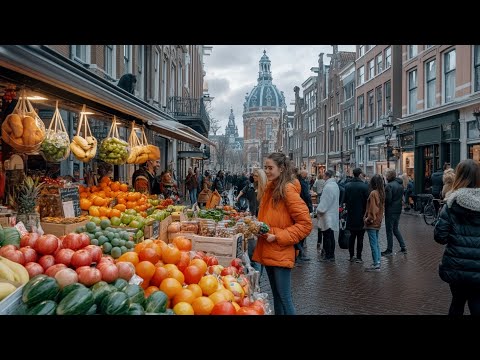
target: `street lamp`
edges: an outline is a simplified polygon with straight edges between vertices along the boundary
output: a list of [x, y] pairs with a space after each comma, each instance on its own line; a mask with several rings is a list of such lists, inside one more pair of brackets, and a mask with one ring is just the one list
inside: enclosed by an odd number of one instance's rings
[[389, 160], [391, 152], [390, 140], [393, 132], [393, 126], [394, 128], [393, 121], [393, 116], [390, 111], [387, 118], [383, 124], [384, 133], [386, 142], [386, 152], [387, 164], [387, 168], [389, 168]]
[[476, 108], [475, 110], [474, 108], [473, 114], [475, 117], [476, 121], [476, 125], [479, 132], [479, 138], [480, 136], [480, 108]]

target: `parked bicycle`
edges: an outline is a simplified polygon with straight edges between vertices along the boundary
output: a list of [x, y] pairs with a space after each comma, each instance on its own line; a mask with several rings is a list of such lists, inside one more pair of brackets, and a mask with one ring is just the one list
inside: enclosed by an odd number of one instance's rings
[[[438, 220], [439, 215], [444, 203], [441, 199], [436, 199], [432, 196], [430, 197], [429, 197], [428, 201], [424, 208], [424, 212], [423, 214], [424, 220], [427, 225], [430, 225], [435, 226]], [[439, 203], [438, 210], [437, 212], [434, 202], [436, 202], [435, 201]]]

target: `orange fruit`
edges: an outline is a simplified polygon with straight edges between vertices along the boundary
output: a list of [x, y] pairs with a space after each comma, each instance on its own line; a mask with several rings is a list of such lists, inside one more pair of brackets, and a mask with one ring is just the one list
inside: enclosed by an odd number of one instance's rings
[[143, 248], [138, 254], [140, 262], [141, 261], [148, 261], [152, 263], [153, 264], [155, 264], [160, 258], [155, 250], [155, 249], [147, 247]]
[[224, 294], [220, 292], [216, 291], [215, 292], [209, 295], [208, 298], [211, 299], [214, 304], [216, 304], [223, 301], [228, 301], [228, 300]]
[[139, 257], [139, 256], [136, 252], [130, 251], [128, 251], [120, 256], [117, 260], [117, 262], [130, 262], [135, 266], [140, 262]]
[[184, 251], [191, 251], [192, 247], [192, 244], [190, 239], [180, 236], [178, 236], [174, 238], [173, 243], [179, 250]]
[[196, 299], [197, 298], [202, 296], [202, 290], [198, 284], [191, 284], [187, 286], [187, 289], [191, 290], [194, 294]]
[[170, 243], [168, 246], [163, 249], [162, 250], [162, 260], [167, 264], [174, 264], [178, 263], [181, 257], [181, 253], [180, 250]]
[[195, 315], [209, 315], [211, 312], [215, 304], [213, 302], [210, 298], [203, 296], [196, 298], [191, 304]]
[[191, 265], [199, 267], [199, 268], [201, 271], [202, 275], [205, 274], [206, 271], [208, 267], [206, 262], [204, 260], [200, 259], [192, 259], [189, 265], [191, 266]]
[[121, 211], [119, 212], [124, 212], [126, 210], [126, 206], [123, 204], [118, 204], [114, 206], [114, 209]]
[[151, 279], [155, 272], [155, 265], [148, 261], [140, 261], [136, 266], [136, 274], [144, 279], [149, 281]]
[[180, 282], [177, 280], [173, 278], [166, 278], [161, 282], [160, 286], [160, 290], [164, 292], [168, 297], [169, 299], [173, 299], [175, 295], [176, 295], [182, 290], [182, 286]]
[[126, 184], [121, 184], [120, 187], [120, 191], [127, 192], [128, 190], [128, 185]]
[[163, 267], [156, 267], [155, 272], [151, 279], [150, 278], [150, 283], [155, 286], [160, 286], [163, 280], [169, 277], [168, 274], [168, 270]]
[[173, 305], [175, 306], [177, 303], [182, 302], [186, 302], [190, 304], [194, 301], [196, 297], [195, 297], [194, 293], [191, 290], [184, 288], [178, 292], [173, 299]]
[[192, 305], [186, 302], [180, 302], [173, 307], [173, 310], [176, 315], [194, 315], [194, 311]]
[[218, 287], [218, 281], [216, 277], [212, 275], [209, 275], [202, 277], [198, 284], [202, 290], [203, 295], [209, 296], [210, 295], [216, 291]]
[[174, 270], [176, 269], [169, 271], [169, 277], [176, 279], [181, 284], [183, 284], [185, 282], [185, 278], [183, 273], [179, 270]]
[[159, 288], [157, 286], [153, 286], [152, 285], [148, 286], [144, 291], [144, 295], [146, 299], [147, 298], [154, 292], [159, 291]]

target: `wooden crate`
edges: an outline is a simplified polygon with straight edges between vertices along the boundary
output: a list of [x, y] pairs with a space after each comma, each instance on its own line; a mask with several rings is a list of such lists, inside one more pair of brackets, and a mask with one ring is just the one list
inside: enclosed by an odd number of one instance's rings
[[219, 264], [227, 267], [234, 258], [242, 256], [244, 251], [244, 243], [243, 234], [237, 234], [230, 238], [208, 237], [198, 235], [194, 235], [192, 239], [192, 250], [197, 251], [202, 251], [208, 254], [215, 255], [219, 261]]
[[144, 238], [147, 239], [155, 239], [155, 240], [160, 238], [160, 221], [155, 221], [150, 225], [145, 225], [144, 230]]
[[171, 215], [169, 216], [160, 222], [160, 226], [159, 235], [158, 239], [163, 241], [168, 242], [168, 227], [172, 222], [173, 221]]
[[43, 230], [45, 234], [52, 234], [58, 237], [65, 235], [72, 232], [75, 232], [75, 228], [83, 226], [89, 221], [87, 220], [84, 221], [71, 224], [57, 224], [53, 223], [43, 222], [40, 223]]

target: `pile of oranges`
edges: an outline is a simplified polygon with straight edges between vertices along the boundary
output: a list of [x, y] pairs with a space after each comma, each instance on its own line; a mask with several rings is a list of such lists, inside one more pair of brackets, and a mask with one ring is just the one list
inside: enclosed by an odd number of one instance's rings
[[[147, 195], [137, 192], [130, 192], [127, 184], [116, 181], [114, 183], [109, 177], [103, 177], [98, 186], [85, 187], [79, 186], [80, 200], [80, 208], [89, 212], [91, 216], [103, 218], [120, 217], [122, 212], [128, 209], [134, 209], [143, 216], [147, 216], [145, 212], [149, 207]], [[110, 205], [116, 197], [118, 204], [111, 208]]]

